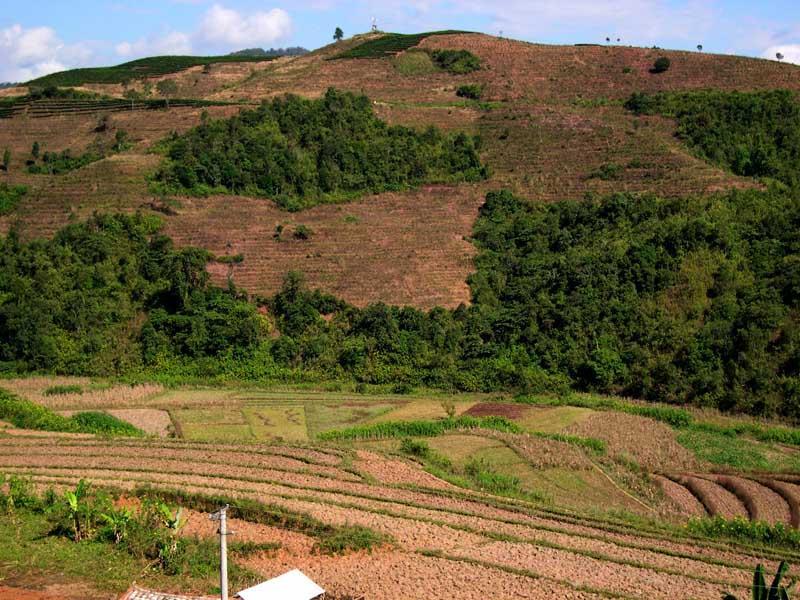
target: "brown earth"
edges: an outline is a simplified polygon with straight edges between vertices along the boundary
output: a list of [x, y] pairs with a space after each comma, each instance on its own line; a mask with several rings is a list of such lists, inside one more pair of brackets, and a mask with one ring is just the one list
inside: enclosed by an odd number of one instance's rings
[[512, 420], [521, 418], [528, 413], [531, 409], [523, 405], [516, 403], [486, 402], [484, 403], [479, 403], [469, 408], [464, 414], [477, 417], [494, 416], [501, 416]]
[[[283, 572], [287, 565], [300, 567], [336, 594], [370, 591], [372, 598], [399, 598], [414, 587], [416, 596], [434, 597], [447, 584], [458, 597], [486, 597], [493, 582], [499, 591], [489, 597], [520, 597], [543, 598], [556, 593], [564, 597], [594, 597], [592, 592], [621, 594], [626, 597], [713, 597], [722, 588], [741, 594], [749, 583], [751, 565], [766, 558], [734, 544], [722, 545], [707, 541], [674, 538], [606, 517], [589, 517], [554, 507], [501, 499], [460, 489], [455, 496], [447, 489], [403, 488], [414, 465], [364, 452], [355, 462], [376, 459], [384, 483], [354, 482], [349, 471], [331, 472], [325, 477], [308, 473], [308, 463], [275, 461], [270, 469], [267, 455], [253, 456], [261, 465], [248, 466], [246, 453], [232, 453], [234, 462], [222, 471], [203, 461], [200, 445], [162, 440], [156, 448], [146, 441], [80, 440], [54, 436], [54, 442], [34, 451], [35, 438], [0, 439], [0, 471], [30, 474], [39, 485], [74, 485], [78, 477], [127, 490], [145, 481], [156, 487], [177, 488], [190, 492], [219, 493], [255, 499], [307, 514], [333, 525], [359, 524], [387, 534], [394, 538], [394, 549], [328, 558], [310, 553], [308, 537], [247, 523], [235, 523], [244, 540], [281, 542], [283, 549], [250, 557], [246, 562], [266, 577]], [[201, 515], [191, 516], [187, 534], [213, 535], [212, 528]], [[292, 447], [276, 445], [271, 452], [289, 453]], [[214, 459], [219, 447], [207, 445], [208, 457]], [[14, 454], [9, 452], [19, 440], [25, 451]], [[385, 576], [373, 587], [372, 574]]]

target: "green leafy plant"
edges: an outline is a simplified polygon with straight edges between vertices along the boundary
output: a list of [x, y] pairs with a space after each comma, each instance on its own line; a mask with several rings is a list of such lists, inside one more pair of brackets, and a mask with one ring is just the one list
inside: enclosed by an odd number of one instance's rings
[[479, 84], [467, 84], [459, 86], [456, 90], [456, 96], [476, 100], [482, 99], [483, 91], [483, 86]]
[[21, 185], [9, 185], [6, 183], [0, 183], [0, 215], [10, 214], [16, 207], [24, 196], [27, 194], [28, 190], [27, 186]]
[[[752, 587], [752, 600], [789, 600], [789, 592], [795, 584], [792, 582], [787, 586], [781, 585], [781, 581], [788, 571], [790, 566], [785, 561], [781, 561], [776, 573], [770, 586], [767, 587], [764, 568], [761, 563], [755, 569]], [[723, 600], [738, 600], [731, 594], [727, 593], [723, 595]]]
[[404, 438], [401, 442], [400, 447], [400, 451], [407, 454], [419, 457], [426, 457], [430, 452], [430, 448], [428, 444], [421, 440], [415, 440], [411, 438]]
[[443, 49], [439, 50], [431, 50], [430, 52], [433, 62], [442, 69], [452, 74], [466, 74], [480, 69], [480, 59], [469, 51], [465, 50], [458, 50]]

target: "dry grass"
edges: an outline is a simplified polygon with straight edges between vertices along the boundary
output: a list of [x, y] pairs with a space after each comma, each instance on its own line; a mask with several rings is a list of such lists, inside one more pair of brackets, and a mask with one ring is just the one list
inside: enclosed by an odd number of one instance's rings
[[[55, 410], [86, 409], [95, 409], [137, 407], [147, 404], [165, 390], [160, 384], [122, 385], [106, 386], [102, 384], [93, 384], [89, 378], [63, 377], [37, 377], [1, 380], [0, 386], [20, 396]], [[44, 393], [49, 387], [76, 385], [83, 387], [83, 392], [49, 395]]]
[[606, 442], [609, 455], [616, 458], [634, 461], [646, 469], [655, 471], [666, 470], [691, 470], [698, 466], [697, 460], [692, 453], [677, 442], [674, 430], [665, 424], [643, 417], [614, 412], [600, 412], [589, 416], [583, 420], [566, 428], [566, 432], [576, 435], [600, 439]]

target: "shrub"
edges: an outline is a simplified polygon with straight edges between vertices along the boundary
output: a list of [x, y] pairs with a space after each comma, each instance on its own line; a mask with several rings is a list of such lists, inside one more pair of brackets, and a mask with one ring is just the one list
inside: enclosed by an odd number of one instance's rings
[[430, 51], [431, 57], [434, 63], [441, 68], [446, 71], [453, 74], [464, 74], [476, 71], [480, 69], [480, 59], [469, 51], [465, 50], [455, 50], [443, 49]]
[[317, 553], [321, 554], [336, 555], [351, 552], [366, 551], [371, 552], [372, 549], [389, 541], [387, 537], [372, 530], [361, 526], [353, 525], [344, 525], [320, 536], [315, 543], [312, 550]]
[[111, 415], [103, 412], [81, 412], [72, 416], [71, 420], [75, 422], [81, 431], [89, 433], [122, 436], [140, 436], [144, 433], [134, 426]]
[[518, 493], [520, 490], [520, 481], [518, 477], [499, 473], [493, 470], [489, 464], [485, 459], [471, 459], [465, 466], [465, 472], [473, 481], [477, 485], [482, 489], [491, 493], [499, 494]]
[[727, 519], [719, 517], [699, 518], [691, 519], [687, 525], [688, 532], [707, 537], [717, 537], [752, 543], [783, 547], [795, 550], [800, 549], [800, 531], [780, 523], [771, 524], [760, 521], [751, 521], [742, 517]]
[[43, 391], [43, 395], [47, 396], [69, 394], [81, 394], [85, 391], [82, 386], [75, 384], [68, 384], [66, 385], [56, 385], [48, 387]]
[[404, 453], [419, 457], [426, 457], [430, 452], [430, 447], [426, 442], [419, 440], [415, 440], [411, 438], [404, 438], [401, 442], [400, 447], [400, 451]]
[[403, 395], [405, 395], [413, 393], [414, 389], [412, 385], [406, 382], [401, 382], [396, 384], [392, 388], [392, 393]]
[[478, 84], [467, 84], [459, 86], [456, 90], [456, 96], [471, 99], [478, 100], [482, 97], [483, 93], [483, 86]]
[[656, 59], [651, 70], [652, 73], [662, 73], [668, 70], [671, 66], [671, 62], [669, 58], [663, 56]]
[[16, 185], [10, 186], [6, 183], [0, 183], [0, 216], [10, 214], [16, 207], [22, 198], [27, 194], [28, 190], [27, 186], [21, 185]]
[[307, 240], [313, 235], [313, 231], [305, 225], [301, 224], [296, 226], [292, 234], [294, 239], [301, 240]]
[[25, 399], [20, 398], [0, 389], [0, 420], [8, 421], [18, 428], [62, 432], [103, 434], [110, 435], [133, 436], [144, 435], [141, 431], [130, 424], [105, 413], [89, 412], [79, 413], [70, 418], [64, 417], [53, 412], [47, 408]]
[[619, 179], [624, 170], [622, 166], [616, 163], [605, 163], [593, 171], [588, 175], [589, 179], [600, 179], [606, 181]]

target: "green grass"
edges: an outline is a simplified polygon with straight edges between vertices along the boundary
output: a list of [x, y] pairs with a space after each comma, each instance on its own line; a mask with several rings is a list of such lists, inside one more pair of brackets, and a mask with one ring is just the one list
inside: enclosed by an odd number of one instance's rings
[[502, 417], [494, 416], [479, 418], [462, 415], [452, 419], [443, 419], [436, 421], [393, 421], [360, 426], [339, 430], [335, 430], [323, 433], [317, 437], [321, 440], [349, 440], [378, 439], [410, 437], [434, 437], [453, 430], [483, 428], [512, 433], [519, 433], [523, 431], [514, 423]]
[[416, 34], [387, 33], [378, 38], [372, 39], [351, 48], [331, 58], [334, 59], [341, 59], [382, 58], [394, 55], [416, 46], [427, 37], [435, 35], [446, 35], [464, 33], [469, 32], [453, 30], [443, 30]]
[[[0, 536], [4, 541], [0, 546], [0, 562], [5, 580], [23, 583], [27, 580], [39, 581], [47, 574], [48, 583], [88, 583], [95, 588], [119, 593], [127, 589], [134, 580], [143, 583], [164, 580], [148, 574], [144, 562], [138, 561], [125, 551], [101, 542], [88, 542], [76, 543], [67, 539], [48, 535], [51, 526], [44, 515], [23, 511], [17, 511], [10, 515], [3, 515], [0, 519]], [[187, 582], [186, 589], [194, 587]]]
[[757, 521], [752, 521], [739, 517], [732, 519], [726, 519], [719, 517], [711, 518], [691, 519], [687, 525], [687, 530], [693, 534], [709, 538], [720, 538], [762, 544], [772, 547], [782, 547], [794, 550], [800, 550], [800, 531], [780, 523], [773, 524]]
[[159, 76], [176, 72], [197, 66], [219, 63], [252, 62], [260, 62], [272, 59], [268, 57], [234, 56], [159, 56], [140, 59], [110, 67], [80, 68], [51, 74], [29, 81], [28, 85], [41, 87], [60, 86], [76, 86], [90, 83], [97, 84], [121, 84], [132, 80]]
[[429, 54], [423, 51], [409, 51], [396, 56], [393, 60], [393, 64], [398, 73], [404, 76], [420, 76], [435, 73], [439, 71], [438, 67], [433, 62]]
[[365, 551], [370, 552], [374, 548], [386, 544], [389, 540], [386, 536], [365, 527], [354, 525], [346, 525], [336, 528], [328, 533], [319, 536], [313, 547], [313, 551], [321, 554], [336, 555], [354, 551]]
[[800, 457], [795, 453], [785, 453], [774, 450], [768, 444], [744, 438], [732, 433], [705, 430], [697, 428], [692, 428], [681, 432], [676, 436], [679, 443], [696, 454], [701, 459], [716, 465], [729, 467], [741, 470], [772, 471], [800, 471]]
[[27, 194], [28, 190], [27, 186], [21, 185], [16, 185], [10, 186], [5, 183], [0, 183], [0, 215], [6, 215], [11, 213], [16, 207], [24, 196]]

